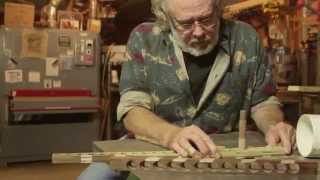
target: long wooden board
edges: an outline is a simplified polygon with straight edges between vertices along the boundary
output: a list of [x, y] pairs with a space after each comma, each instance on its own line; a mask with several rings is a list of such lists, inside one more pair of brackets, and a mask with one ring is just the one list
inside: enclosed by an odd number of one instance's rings
[[309, 93], [320, 93], [320, 86], [288, 86], [288, 91], [291, 92]]
[[[173, 151], [141, 151], [137, 152], [102, 152], [80, 153], [54, 153], [52, 156], [52, 163], [90, 163], [97, 161], [102, 161], [100, 160], [107, 161], [115, 157], [171, 157], [171, 158], [175, 157], [179, 157], [179, 155]], [[250, 147], [245, 149], [237, 148], [226, 148], [219, 146], [217, 150], [219, 157], [223, 158], [238, 157], [253, 157], [270, 156], [274, 156], [285, 155], [285, 152], [283, 148], [278, 146], [274, 147], [268, 147], [270, 146], [262, 147]]]

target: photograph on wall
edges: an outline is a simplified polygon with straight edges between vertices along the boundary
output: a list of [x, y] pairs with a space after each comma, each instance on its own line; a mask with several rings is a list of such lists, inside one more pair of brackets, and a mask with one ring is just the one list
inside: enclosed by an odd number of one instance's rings
[[21, 57], [34, 57], [43, 58], [47, 56], [48, 40], [48, 36], [47, 32], [43, 31], [25, 30], [24, 30], [22, 34], [22, 46]]
[[58, 20], [59, 28], [62, 29], [68, 29], [81, 30], [82, 24], [82, 18], [83, 18], [81, 13], [77, 12], [63, 11], [58, 11]]

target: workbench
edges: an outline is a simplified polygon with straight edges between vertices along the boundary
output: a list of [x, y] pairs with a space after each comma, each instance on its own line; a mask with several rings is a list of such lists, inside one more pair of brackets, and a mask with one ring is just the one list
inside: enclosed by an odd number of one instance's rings
[[[314, 167], [312, 171], [305, 171], [297, 173], [288, 173], [287, 168], [282, 172], [276, 172], [272, 170], [268, 171], [261, 169], [257, 169], [257, 171], [250, 171], [250, 173], [231, 168], [220, 171], [212, 170], [177, 168], [131, 168], [130, 172], [136, 175], [142, 180], [166, 180], [170, 179], [181, 180], [205, 180], [209, 179], [222, 180], [235, 180], [233, 179], [242, 180], [281, 180], [316, 180], [320, 179], [317, 167], [314, 171]], [[94, 142], [94, 151], [103, 152], [124, 152], [159, 151], [167, 150], [162, 147], [142, 141], [133, 139], [123, 139], [125, 140], [101, 141]], [[236, 147], [238, 144], [238, 133], [230, 133], [226, 134], [215, 134], [211, 136], [217, 146]], [[264, 146], [265, 142], [264, 138], [259, 132], [247, 132], [246, 136], [248, 146]], [[304, 159], [295, 154], [291, 156], [298, 159]], [[313, 162], [319, 160], [311, 160]], [[303, 165], [302, 168], [306, 168]]]

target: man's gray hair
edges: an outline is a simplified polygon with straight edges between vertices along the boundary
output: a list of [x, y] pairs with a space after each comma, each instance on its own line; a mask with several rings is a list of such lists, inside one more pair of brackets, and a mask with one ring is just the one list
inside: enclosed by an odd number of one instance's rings
[[[167, 1], [169, 0], [151, 0], [151, 8], [153, 13], [156, 17], [156, 23], [158, 24], [162, 31], [166, 31], [170, 29], [170, 23], [167, 17], [169, 15], [168, 12]], [[213, 9], [217, 11], [218, 13], [216, 14], [220, 17], [221, 17], [223, 8], [222, 1], [223, 0], [212, 0], [213, 2]]]

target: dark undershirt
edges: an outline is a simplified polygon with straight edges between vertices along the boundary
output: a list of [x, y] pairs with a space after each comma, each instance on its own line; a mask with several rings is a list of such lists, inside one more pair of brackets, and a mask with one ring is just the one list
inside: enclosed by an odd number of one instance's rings
[[217, 54], [219, 48], [215, 47], [210, 53], [200, 56], [194, 56], [188, 53], [183, 52], [184, 59], [189, 78], [190, 86], [191, 86], [191, 90], [195, 103], [198, 104], [206, 84], [207, 79]]

